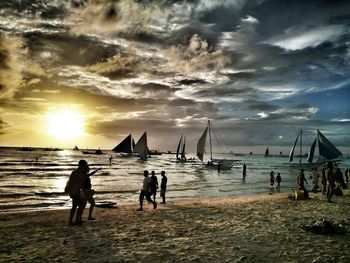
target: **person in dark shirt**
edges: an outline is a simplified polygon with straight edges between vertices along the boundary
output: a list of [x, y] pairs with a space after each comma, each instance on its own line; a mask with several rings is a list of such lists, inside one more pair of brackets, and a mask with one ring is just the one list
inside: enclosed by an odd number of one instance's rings
[[154, 171], [151, 171], [151, 196], [153, 196], [153, 201], [156, 202], [156, 195], [158, 187], [158, 181]]
[[161, 171], [162, 180], [161, 181], [161, 185], [160, 189], [161, 187], [160, 195], [162, 198], [162, 202], [160, 203], [165, 204], [166, 204], [165, 197], [166, 190], [167, 186], [167, 177], [165, 175], [165, 171]]
[[247, 170], [246, 164], [243, 164], [242, 179], [244, 182], [246, 178], [247, 173], [246, 175], [246, 168]]
[[277, 187], [275, 188], [280, 189], [280, 185], [281, 179], [280, 173], [278, 173], [276, 177]]
[[303, 190], [304, 192], [304, 199], [308, 199], [309, 195], [308, 196], [308, 192], [305, 187], [304, 183], [305, 181], [307, 185], [308, 183], [305, 177], [304, 170], [305, 169], [301, 169], [301, 170], [297, 178], [297, 182], [298, 188], [299, 190]]

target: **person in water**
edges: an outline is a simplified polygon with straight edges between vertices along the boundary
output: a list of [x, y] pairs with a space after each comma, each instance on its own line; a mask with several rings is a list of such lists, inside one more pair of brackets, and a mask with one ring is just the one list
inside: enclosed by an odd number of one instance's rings
[[140, 207], [137, 211], [142, 211], [143, 209], [143, 204], [144, 198], [145, 196], [148, 202], [153, 204], [153, 208], [156, 209], [157, 207], [157, 203], [150, 198], [151, 194], [151, 179], [150, 179], [148, 170], [145, 170], [144, 173], [143, 186], [140, 193], [139, 199]]
[[165, 175], [165, 171], [161, 171], [162, 180], [161, 181], [161, 187], [160, 196], [162, 197], [162, 201], [161, 204], [166, 204], [165, 196], [167, 185], [167, 177]]
[[[72, 207], [70, 211], [68, 223], [70, 225], [77, 224], [82, 225], [82, 216], [84, 209], [86, 205], [86, 201], [83, 200], [81, 194], [81, 189], [89, 171], [88, 163], [84, 160], [80, 160], [78, 164], [78, 168], [72, 172], [67, 183], [65, 188], [65, 192], [69, 194], [69, 195], [72, 200]], [[75, 222], [73, 222], [74, 215], [76, 218]]]
[[92, 188], [90, 176], [94, 175], [95, 173], [101, 169], [102, 168], [99, 168], [94, 171], [90, 173], [88, 173], [82, 187], [83, 199], [90, 203], [88, 218], [88, 220], [95, 220], [95, 219], [92, 215], [95, 204], [94, 196], [95, 192]]
[[247, 170], [246, 164], [243, 164], [242, 179], [244, 182], [246, 178], [247, 173], [246, 175], [246, 168]]
[[274, 171], [271, 171], [270, 174], [270, 186], [273, 187], [275, 180], [274, 175]]
[[278, 173], [276, 177], [277, 187], [275, 188], [280, 189], [280, 185], [281, 179], [280, 173]]

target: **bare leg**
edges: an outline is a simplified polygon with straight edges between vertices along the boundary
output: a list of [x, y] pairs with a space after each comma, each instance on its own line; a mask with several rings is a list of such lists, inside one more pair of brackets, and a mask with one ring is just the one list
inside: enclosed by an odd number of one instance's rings
[[90, 201], [90, 205], [88, 218], [89, 220], [93, 220], [96, 219], [92, 217], [93, 210], [95, 205], [95, 202], [93, 197], [90, 198], [92, 199], [88, 201]]

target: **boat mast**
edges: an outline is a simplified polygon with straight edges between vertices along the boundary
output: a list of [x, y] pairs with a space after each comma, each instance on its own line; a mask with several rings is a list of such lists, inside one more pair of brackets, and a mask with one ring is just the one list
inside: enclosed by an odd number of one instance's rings
[[299, 162], [301, 165], [302, 151], [302, 129], [300, 132], [300, 157]]
[[211, 135], [210, 120], [208, 120], [209, 133], [209, 137], [210, 149], [210, 160], [212, 161], [213, 160], [212, 153], [212, 146]]

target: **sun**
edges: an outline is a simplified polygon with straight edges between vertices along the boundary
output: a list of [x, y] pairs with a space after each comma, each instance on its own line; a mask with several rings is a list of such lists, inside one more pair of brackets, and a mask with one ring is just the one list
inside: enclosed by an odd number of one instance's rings
[[63, 110], [65, 111], [52, 112], [47, 114], [47, 123], [48, 133], [52, 135], [61, 140], [69, 139], [79, 137], [84, 135], [84, 119], [82, 115], [78, 111], [72, 110]]

